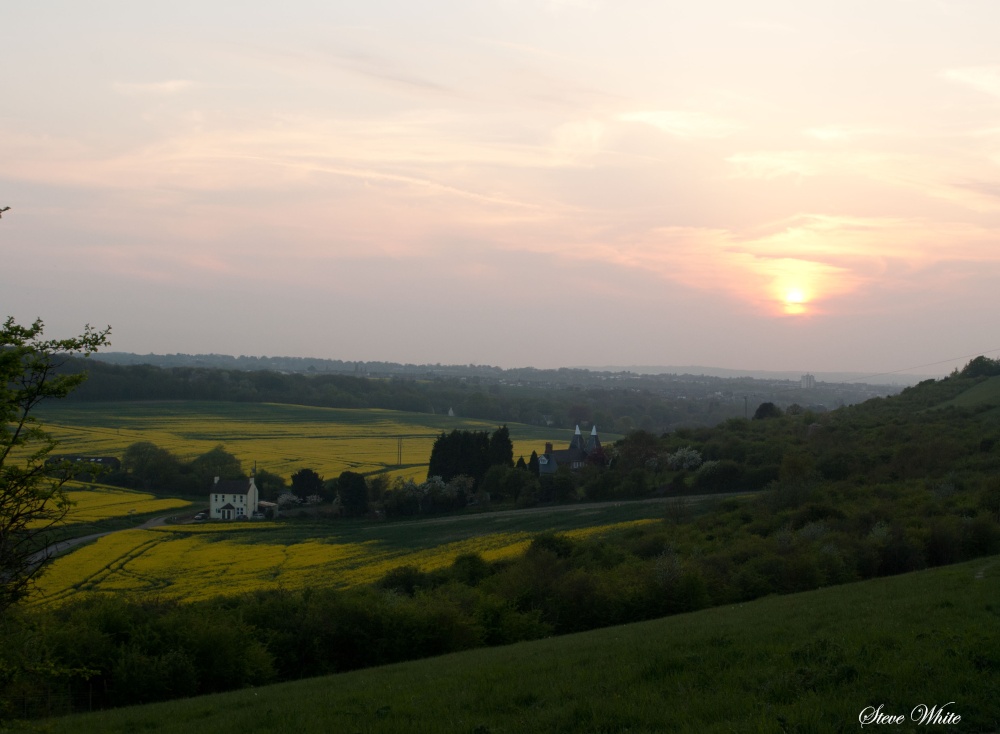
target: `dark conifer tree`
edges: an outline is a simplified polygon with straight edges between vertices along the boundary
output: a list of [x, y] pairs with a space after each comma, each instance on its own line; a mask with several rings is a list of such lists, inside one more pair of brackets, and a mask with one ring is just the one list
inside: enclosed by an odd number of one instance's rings
[[539, 467], [539, 458], [537, 452], [533, 450], [528, 463], [528, 470], [536, 476], [538, 476], [540, 472]]
[[492, 465], [513, 466], [513, 448], [507, 427], [503, 426], [491, 435], [484, 431], [453, 431], [449, 434], [441, 434], [434, 442], [428, 468], [428, 477], [439, 476], [446, 482], [460, 475], [470, 476], [478, 484]]
[[513, 466], [513, 447], [507, 426], [503, 425], [494, 432], [489, 440], [489, 465], [502, 465], [508, 467]]

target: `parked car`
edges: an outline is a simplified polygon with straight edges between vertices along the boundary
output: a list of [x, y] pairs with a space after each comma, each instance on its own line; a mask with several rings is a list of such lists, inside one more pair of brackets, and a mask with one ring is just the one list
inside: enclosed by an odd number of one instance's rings
[[199, 513], [195, 515], [194, 520], [199, 521], [205, 520], [207, 516], [205, 512], [199, 512]]
[[265, 515], [264, 512], [260, 511], [255, 511], [254, 513], [253, 511], [251, 518], [254, 520], [261, 520], [265, 519]]

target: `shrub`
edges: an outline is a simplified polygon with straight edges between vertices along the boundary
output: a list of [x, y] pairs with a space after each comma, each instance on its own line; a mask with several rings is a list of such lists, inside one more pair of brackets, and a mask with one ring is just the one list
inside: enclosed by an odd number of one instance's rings
[[694, 488], [701, 492], [709, 493], [737, 491], [741, 487], [743, 476], [743, 470], [741, 466], [732, 460], [705, 461], [694, 475]]

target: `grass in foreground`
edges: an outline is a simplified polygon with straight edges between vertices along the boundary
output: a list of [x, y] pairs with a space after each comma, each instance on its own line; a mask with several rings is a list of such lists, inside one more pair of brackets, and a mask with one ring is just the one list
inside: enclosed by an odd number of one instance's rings
[[[908, 717], [904, 724], [888, 727], [893, 732], [937, 731], [992, 732], [1000, 730], [1000, 565], [1000, 556], [954, 566], [820, 590], [597, 631], [219, 695], [30, 723], [26, 730], [73, 733], [136, 732], [244, 734], [249, 731], [296, 734], [339, 732], [477, 733], [570, 732], [839, 732], [860, 730], [859, 715], [868, 706]], [[939, 706], [951, 703], [947, 710], [962, 716], [957, 726], [918, 726], [908, 718], [916, 705]]]

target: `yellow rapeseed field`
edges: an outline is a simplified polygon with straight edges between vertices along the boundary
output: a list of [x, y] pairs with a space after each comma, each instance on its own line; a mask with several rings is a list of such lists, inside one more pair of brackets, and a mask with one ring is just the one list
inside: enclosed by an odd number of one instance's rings
[[190, 506], [191, 502], [172, 498], [159, 498], [149, 493], [104, 486], [71, 486], [67, 491], [68, 498], [72, 504], [66, 519], [66, 523], [92, 522], [113, 517], [169, 511]]
[[[42, 417], [46, 429], [60, 442], [60, 453], [121, 457], [128, 446], [139, 441], [149, 441], [188, 461], [220, 444], [240, 459], [246, 471], [255, 465], [289, 479], [294, 472], [307, 467], [330, 479], [348, 470], [366, 474], [385, 471], [394, 476], [424, 480], [433, 442], [440, 433], [456, 429], [495, 431], [494, 422], [382, 410], [352, 410], [269, 404], [190, 402], [126, 402], [110, 404], [63, 404], [48, 408]], [[571, 432], [511, 425], [514, 456], [528, 458], [533, 450], [543, 453], [545, 440], [568, 441]]]
[[[403, 548], [373, 540], [343, 543], [316, 537], [290, 543], [267, 539], [280, 525], [262, 523], [245, 523], [171, 526], [117, 532], [56, 560], [40, 579], [36, 603], [56, 604], [84, 592], [153, 594], [159, 597], [190, 601], [269, 588], [344, 587], [373, 583], [394, 568], [410, 564], [424, 571], [447, 567], [461, 554], [478, 553], [490, 561], [521, 554], [531, 542], [532, 534], [524, 532], [497, 532], [450, 542], [430, 548]], [[566, 531], [566, 535], [577, 539], [612, 532], [653, 520], [638, 520]]]
[[[432, 536], [415, 542], [374, 540], [364, 531], [345, 538], [332, 538], [330, 529], [305, 530], [301, 538], [283, 524], [245, 523], [167, 526], [118, 532], [56, 559], [41, 577], [36, 603], [57, 604], [83, 592], [149, 594], [187, 601], [266, 588], [342, 587], [371, 583], [398, 566], [411, 565], [427, 571], [450, 565], [458, 555], [477, 552], [489, 561], [511, 556], [524, 551], [534, 534], [520, 531]], [[254, 465], [288, 478], [298, 469], [310, 467], [328, 479], [348, 470], [366, 474], [379, 472], [420, 481], [425, 478], [432, 445], [437, 436], [452, 429], [495, 430], [493, 422], [376, 410], [343, 410], [284, 405], [184, 402], [103, 404], [63, 403], [41, 416], [46, 428], [61, 442], [59, 452], [120, 457], [131, 443], [149, 441], [188, 461], [220, 444], [240, 459], [247, 470]], [[179, 509], [189, 504], [180, 500], [158, 499], [149, 494], [110, 489], [73, 489], [71, 522], [86, 522], [114, 516]], [[543, 451], [545, 440], [569, 441], [570, 432], [511, 425], [515, 457]], [[626, 527], [630, 522], [566, 531], [574, 538]]]

